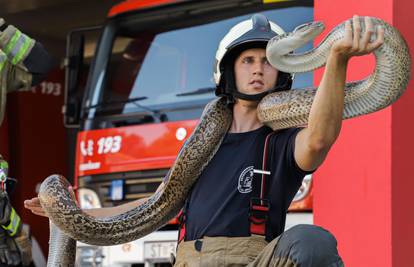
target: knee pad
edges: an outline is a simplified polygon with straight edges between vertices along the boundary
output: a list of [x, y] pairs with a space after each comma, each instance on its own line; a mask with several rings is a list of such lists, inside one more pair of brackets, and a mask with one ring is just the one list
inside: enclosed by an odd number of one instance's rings
[[318, 267], [339, 266], [337, 262], [342, 262], [337, 250], [337, 242], [334, 236], [328, 231], [318, 226], [310, 225], [297, 225], [286, 231], [282, 234], [274, 251], [274, 258], [278, 257], [287, 259], [302, 267]]

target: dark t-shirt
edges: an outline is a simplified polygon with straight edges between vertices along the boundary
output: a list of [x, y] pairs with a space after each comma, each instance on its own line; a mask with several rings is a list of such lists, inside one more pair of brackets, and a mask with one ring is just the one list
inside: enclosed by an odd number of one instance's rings
[[[250, 236], [250, 223], [248, 219], [248, 215], [253, 184], [252, 179], [261, 179], [261, 174], [253, 173], [253, 169], [262, 169], [262, 163], [263, 149], [266, 136], [273, 131], [269, 128], [265, 126], [253, 131], [242, 133], [228, 133], [225, 137], [220, 148], [202, 173], [193, 188], [186, 206], [186, 240], [193, 240], [202, 238], [206, 236], [220, 236], [235, 237]], [[294, 159], [294, 150], [295, 138], [300, 129], [294, 128], [281, 130], [270, 136], [268, 147], [268, 164], [267, 171], [271, 172], [267, 179], [267, 185], [269, 189], [270, 209], [266, 230], [266, 239], [270, 240], [281, 234], [284, 229], [287, 209], [300, 186], [304, 176], [309, 173], [302, 170], [298, 167]]]

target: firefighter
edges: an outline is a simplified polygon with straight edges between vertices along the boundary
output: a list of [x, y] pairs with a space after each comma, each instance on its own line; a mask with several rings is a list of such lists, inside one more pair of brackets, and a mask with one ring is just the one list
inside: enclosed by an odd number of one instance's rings
[[233, 122], [219, 150], [200, 176], [185, 204], [183, 219], [175, 264], [176, 267], [191, 266], [259, 266], [292, 267], [296, 266], [309, 267], [344, 267], [343, 262], [337, 251], [337, 243], [335, 237], [325, 229], [314, 225], [298, 225], [284, 231], [287, 210], [305, 175], [312, 173], [322, 164], [340, 132], [344, 102], [344, 90], [347, 65], [351, 57], [370, 53], [383, 43], [384, 30], [379, 28], [376, 40], [371, 43], [370, 39], [374, 31], [370, 22], [366, 20], [367, 30], [362, 36], [358, 16], [353, 17], [353, 30], [350, 22], [346, 22], [345, 37], [332, 45], [327, 61], [325, 71], [311, 108], [307, 127], [285, 129], [274, 132], [269, 128], [260, 123], [257, 117], [257, 107], [260, 100], [270, 92], [290, 90], [293, 78], [291, 74], [279, 71], [271, 66], [267, 60], [265, 48], [269, 40], [275, 36], [284, 34], [283, 29], [260, 14], [255, 14], [251, 18], [236, 25], [226, 34], [218, 46], [214, 76], [217, 87], [216, 94], [227, 98], [233, 110]]
[[[264, 96], [271, 92], [291, 89], [293, 77], [272, 67], [266, 59], [265, 47], [271, 38], [285, 33], [280, 27], [260, 14], [255, 14], [251, 18], [236, 25], [224, 36], [217, 50], [214, 76], [217, 88], [216, 94], [226, 97], [233, 110], [233, 120], [229, 130], [217, 152], [202, 172], [187, 199], [184, 209], [175, 267], [219, 266], [340, 267], [344, 266], [338, 253], [336, 238], [325, 229], [312, 225], [298, 225], [284, 231], [287, 210], [305, 175], [313, 172], [321, 165], [338, 136], [341, 128], [344, 102], [344, 91], [347, 66], [350, 58], [371, 53], [383, 43], [384, 29], [378, 28], [375, 40], [370, 41], [375, 31], [367, 18], [367, 29], [362, 35], [358, 16], [353, 17], [353, 28], [350, 22], [345, 23], [345, 37], [333, 44], [329, 53], [324, 73], [311, 108], [307, 127], [286, 129], [274, 132], [257, 119], [257, 105]], [[108, 216], [115, 215], [140, 205], [144, 200], [138, 200], [117, 207], [84, 211], [94, 216]], [[46, 216], [37, 197], [24, 202], [26, 207], [36, 214]], [[158, 189], [163, 188], [165, 180]]]
[[[40, 83], [46, 76], [52, 65], [52, 59], [42, 45], [23, 33], [12, 25], [8, 25], [4, 19], [0, 18], [0, 126], [4, 116], [6, 96], [7, 93], [29, 88]], [[28, 227], [23, 225], [20, 217], [11, 204], [8, 195], [8, 188], [12, 188], [13, 179], [8, 178], [8, 163], [0, 156], [0, 262], [0, 266], [28, 266], [32, 265], [32, 250]]]
[[12, 25], [8, 25], [4, 19], [0, 18], [0, 126], [4, 116], [6, 96], [7, 93], [23, 89], [27, 89], [40, 83], [46, 76], [53, 64], [52, 59], [41, 43], [37, 42]]
[[5, 266], [29, 266], [32, 262], [32, 248], [28, 228], [23, 226], [21, 219], [11, 204], [8, 195], [8, 191], [11, 191], [14, 184], [15, 180], [8, 177], [8, 164], [0, 154], [0, 231], [0, 267]]

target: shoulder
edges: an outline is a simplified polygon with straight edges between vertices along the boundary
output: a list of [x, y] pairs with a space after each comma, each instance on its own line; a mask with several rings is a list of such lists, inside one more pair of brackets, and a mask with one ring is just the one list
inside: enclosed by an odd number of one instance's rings
[[267, 143], [267, 148], [269, 153], [275, 155], [281, 156], [286, 155], [290, 155], [294, 151], [296, 136], [303, 128], [286, 128], [288, 129], [283, 129], [276, 131], [272, 131], [268, 134]]
[[275, 131], [270, 133], [270, 136], [271, 140], [281, 142], [285, 142], [290, 140], [294, 140], [296, 136], [303, 128], [286, 128], [288, 129], [283, 129]]
[[280, 157], [289, 159], [289, 161], [293, 158], [294, 154], [296, 140], [297, 134], [304, 128], [288, 128], [280, 130], [273, 132], [269, 135], [267, 147], [269, 153], [276, 157]]
[[275, 133], [279, 135], [287, 135], [291, 134], [296, 133], [303, 129], [302, 127], [296, 127], [294, 128], [289, 128], [278, 130], [273, 133]]
[[[300, 181], [305, 175], [314, 172], [312, 171], [305, 171], [300, 168], [296, 161], [294, 154], [295, 152], [296, 138], [299, 132], [304, 129], [302, 126], [298, 128], [290, 128], [277, 131], [273, 133], [269, 142], [269, 152], [271, 155], [273, 164], [280, 166], [282, 165], [287, 167], [289, 171], [289, 176], [296, 177], [294, 181]], [[278, 163], [282, 163], [281, 165]]]

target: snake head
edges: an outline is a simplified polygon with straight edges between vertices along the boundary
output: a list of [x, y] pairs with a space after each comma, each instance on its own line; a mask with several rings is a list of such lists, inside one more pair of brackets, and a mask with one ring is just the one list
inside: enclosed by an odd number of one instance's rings
[[295, 28], [293, 32], [273, 37], [268, 43], [267, 48], [267, 53], [275, 55], [280, 56], [286, 55], [303, 46], [308, 42], [312, 40], [324, 30], [324, 24], [321, 22], [311, 22], [309, 23], [303, 24]]
[[301, 40], [302, 40], [302, 42], [306, 43], [312, 40], [322, 32], [325, 28], [323, 22], [317, 21], [313, 22], [311, 22], [300, 25], [296, 27], [293, 31], [292, 35]]

